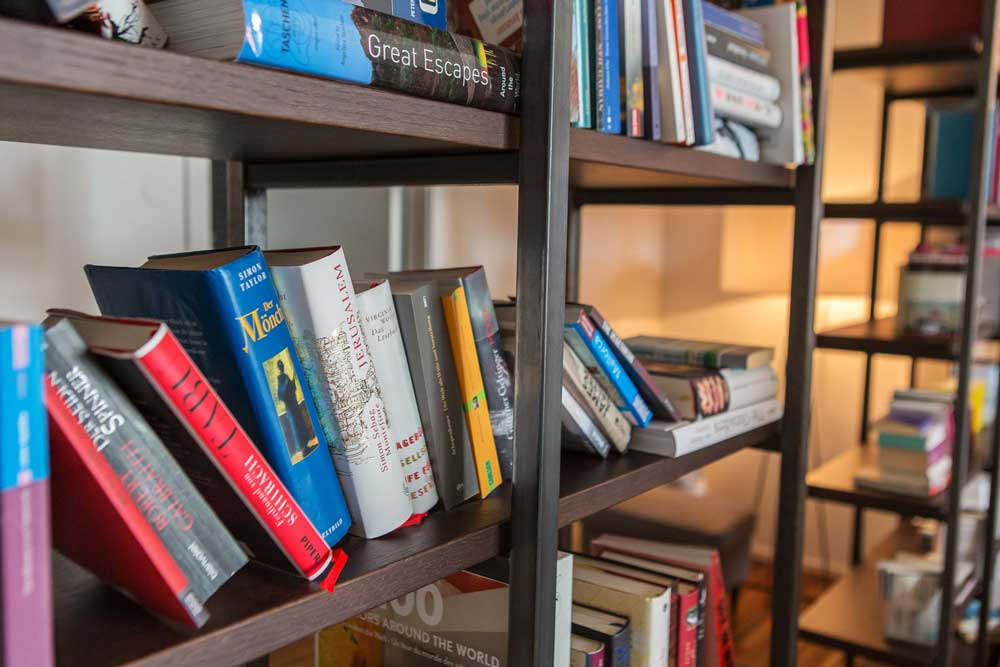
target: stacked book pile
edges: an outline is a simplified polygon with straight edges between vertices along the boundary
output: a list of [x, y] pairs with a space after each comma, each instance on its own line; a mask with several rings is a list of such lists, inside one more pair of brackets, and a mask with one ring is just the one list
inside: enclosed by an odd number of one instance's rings
[[952, 462], [951, 456], [954, 438], [953, 415], [953, 395], [947, 392], [919, 390], [897, 391], [892, 402], [890, 413], [876, 424], [879, 459], [878, 467], [861, 468], [856, 474], [855, 484], [861, 488], [925, 498], [934, 496], [948, 487], [951, 478]]

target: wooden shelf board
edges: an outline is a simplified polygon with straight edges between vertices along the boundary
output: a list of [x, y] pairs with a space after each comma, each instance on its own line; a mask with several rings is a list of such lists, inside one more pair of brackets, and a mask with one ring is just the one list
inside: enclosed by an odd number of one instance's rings
[[[949, 336], [935, 337], [911, 335], [898, 336], [895, 331], [896, 317], [888, 317], [819, 332], [816, 335], [816, 347], [820, 349], [830, 349], [865, 352], [873, 354], [881, 354], [907, 356], [916, 358], [948, 360], [953, 361], [958, 360], [959, 338]], [[982, 363], [995, 363], [1000, 356], [1000, 347], [995, 340], [980, 339], [977, 344], [976, 359]]]
[[904, 515], [942, 519], [946, 517], [949, 494], [947, 490], [930, 499], [916, 498], [900, 494], [885, 493], [856, 487], [854, 483], [854, 475], [861, 467], [878, 464], [878, 448], [874, 443], [866, 446], [855, 446], [829, 460], [808, 473], [806, 481], [807, 492], [810, 497], [849, 504], [854, 506], [893, 512]]
[[[879, 592], [877, 560], [890, 557], [899, 550], [914, 550], [916, 542], [916, 532], [907, 524], [903, 524], [869, 554], [865, 562], [841, 578], [802, 613], [799, 619], [800, 636], [804, 639], [838, 648], [877, 661], [893, 665], [918, 666], [934, 664], [936, 652], [934, 647], [919, 646], [886, 640], [884, 636], [884, 622], [882, 602]], [[970, 582], [965, 582], [956, 589], [962, 592], [970, 588]]]
[[[0, 126], [0, 140], [51, 144], [259, 162], [296, 162], [466, 155], [514, 151], [518, 145], [518, 118], [514, 116], [293, 73], [203, 59], [116, 43], [70, 31], [0, 19], [0, 111], [6, 121]], [[795, 172], [783, 167], [731, 159], [700, 151], [573, 128], [570, 149], [572, 182], [579, 187], [673, 187], [710, 186], [792, 188]]]
[[[472, 501], [447, 512], [433, 512], [422, 524], [374, 541], [349, 538], [342, 545], [350, 558], [333, 595], [291, 577], [256, 566], [245, 567], [208, 602], [211, 620], [200, 632], [166, 625], [68, 560], [57, 556], [54, 571], [57, 664], [61, 667], [178, 667], [239, 665], [443, 577], [509, 550], [510, 485], [483, 502]], [[563, 455], [560, 526], [627, 499], [747, 447], [763, 445], [778, 434], [777, 423], [684, 457], [672, 459], [632, 452], [603, 461], [570, 453]], [[98, 637], [102, 638], [100, 651], [81, 650]]]
[[911, 95], [917, 93], [939, 93], [943, 91], [953, 91], [957, 93], [971, 93], [975, 84], [977, 59], [982, 51], [982, 40], [974, 35], [950, 40], [903, 44], [836, 51], [834, 58], [834, 70], [872, 78], [884, 84], [887, 93], [893, 95]]
[[[962, 200], [927, 200], [907, 203], [895, 202], [829, 202], [824, 204], [824, 217], [828, 219], [881, 219], [889, 221], [923, 223], [939, 226], [963, 226], [967, 224], [967, 212], [968, 208]], [[987, 221], [991, 224], [1000, 223], [1000, 209], [996, 206], [989, 206], [987, 212]]]

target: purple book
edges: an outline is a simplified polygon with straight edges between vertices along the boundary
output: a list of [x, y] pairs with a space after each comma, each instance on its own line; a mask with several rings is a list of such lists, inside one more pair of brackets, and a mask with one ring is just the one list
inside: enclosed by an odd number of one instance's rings
[[54, 662], [52, 617], [51, 550], [48, 481], [49, 474], [46, 415], [42, 398], [43, 369], [41, 328], [37, 326], [0, 323], [0, 444], [0, 531], [0, 624], [0, 663], [5, 667], [50, 667]]

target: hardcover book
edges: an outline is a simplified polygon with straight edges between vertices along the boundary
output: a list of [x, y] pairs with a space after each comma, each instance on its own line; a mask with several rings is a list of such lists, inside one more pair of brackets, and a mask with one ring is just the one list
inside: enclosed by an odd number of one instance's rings
[[602, 132], [612, 134], [621, 134], [620, 67], [618, 45], [618, 24], [619, 20], [617, 0], [593, 0], [594, 10], [593, 28], [595, 87], [594, 101], [595, 105], [594, 118], [596, 129]]
[[709, 89], [709, 77], [706, 59], [707, 55], [702, 4], [701, 0], [681, 0], [684, 13], [690, 86], [690, 99], [693, 112], [693, 144], [698, 146], [710, 144], [714, 141], [713, 119], [714, 114]]
[[650, 336], [637, 336], [624, 340], [629, 348], [640, 358], [661, 362], [692, 365], [715, 369], [721, 368], [750, 369], [769, 364], [773, 359], [773, 349], [725, 343], [679, 339]]
[[648, 365], [654, 381], [661, 387], [678, 409], [682, 418], [689, 420], [712, 416], [730, 410], [740, 409], [776, 397], [778, 390], [777, 376], [771, 367], [763, 366], [749, 370], [727, 369], [714, 370], [679, 364], [665, 364], [654, 362]]
[[773, 102], [779, 99], [781, 92], [779, 81], [771, 75], [755, 71], [749, 68], [710, 54], [707, 59], [709, 75], [712, 81], [728, 87], [736, 91], [750, 95], [763, 100]]
[[619, 24], [619, 58], [624, 76], [620, 77], [621, 85], [621, 95], [623, 114], [623, 123], [627, 136], [640, 138], [644, 137], [644, 96], [642, 7], [644, 0], [618, 0]]
[[673, 17], [673, 0], [661, 0], [656, 3], [657, 46], [658, 50], [658, 64], [657, 70], [660, 96], [661, 134], [661, 142], [686, 145], [687, 139], [685, 124], [685, 111], [680, 72], [678, 38]]
[[771, 60], [771, 54], [769, 50], [763, 47], [755, 45], [730, 34], [716, 29], [709, 25], [705, 25], [705, 36], [707, 53], [737, 65], [740, 65], [761, 73], [768, 73]]
[[85, 270], [100, 309], [105, 315], [152, 318], [166, 321], [178, 339], [289, 490], [328, 544], [333, 546], [349, 531], [350, 517], [303, 372], [271, 277], [260, 249], [251, 246], [223, 250], [153, 256], [141, 268], [86, 266]]
[[150, 7], [170, 37], [170, 49], [192, 55], [284, 69], [509, 113], [518, 111], [520, 94], [520, 58], [510, 50], [343, 2], [328, 2], [324, 0], [299, 0], [291, 5], [285, 0], [163, 0]]
[[690, 422], [652, 422], [644, 429], [634, 429], [630, 449], [661, 456], [676, 457], [685, 455], [780, 420], [782, 416], [782, 403], [775, 398], [766, 401], [706, 418]]
[[571, 93], [571, 126], [583, 128], [593, 128], [593, 63], [592, 16], [592, 0], [573, 0], [571, 71], [570, 89]]
[[685, 145], [691, 145], [695, 144], [694, 121], [694, 110], [691, 95], [691, 86], [686, 24], [683, 0], [671, 0], [678, 59], [678, 77], [681, 87], [683, 117], [684, 127]]
[[392, 279], [390, 283], [416, 399], [438, 491], [445, 508], [450, 509], [476, 495], [479, 491], [475, 465], [461, 407], [462, 401], [438, 291], [433, 281]]
[[50, 318], [68, 320], [87, 345], [90, 353], [119, 386], [158, 435], [202, 495], [253, 560], [315, 581], [323, 581], [332, 570], [333, 556], [329, 547], [212, 387], [165, 323], [153, 320], [121, 319], [93, 316], [63, 310], [49, 310]]
[[758, 129], [776, 129], [782, 126], [784, 119], [781, 108], [776, 104], [713, 81], [710, 85], [713, 109], [720, 117], [730, 119]]
[[611, 448], [611, 445], [583, 407], [577, 397], [564, 385], [562, 389], [562, 400], [563, 448], [572, 450], [595, 454], [601, 458], [606, 458]]
[[396, 529], [412, 516], [413, 510], [404, 482], [399, 456], [390, 437], [382, 393], [355, 300], [354, 289], [343, 248], [335, 247], [265, 251], [264, 256], [273, 277], [309, 390], [317, 405], [317, 416], [333, 459], [352, 519], [352, 532], [369, 539], [379, 537]]
[[49, 485], [49, 450], [43, 392], [44, 367], [41, 328], [36, 325], [0, 322], [0, 470], [0, 611], [0, 663], [6, 667], [50, 667], [54, 662]]
[[768, 43], [765, 30], [757, 19], [738, 12], [729, 11], [710, 1], [702, 0], [705, 25], [730, 34], [758, 46], [764, 46]]
[[661, 124], [659, 65], [658, 26], [657, 19], [657, 7], [662, 0], [642, 0], [641, 7], [642, 33], [643, 95], [643, 138], [654, 141], [661, 141], [662, 137]]
[[602, 431], [614, 445], [617, 451], [622, 454], [627, 447], [631, 434], [631, 425], [618, 410], [607, 394], [566, 342], [563, 342], [563, 381], [565, 386], [596, 420]]
[[571, 667], [605, 667], [605, 646], [599, 641], [575, 634], [571, 635]]
[[355, 283], [356, 301], [384, 399], [389, 431], [399, 456], [408, 493], [415, 513], [427, 513], [438, 503], [438, 496], [423, 427], [421, 423], [399, 324], [388, 281], [383, 280], [370, 287]]
[[86, 345], [68, 320], [50, 319], [45, 322], [45, 369], [56, 395], [86, 432], [91, 445], [105, 460], [123, 485], [125, 490], [187, 579], [193, 594], [203, 603], [247, 561], [245, 554], [172, 457], [156, 434], [123, 392], [88, 353]]
[[586, 606], [574, 604], [572, 608], [572, 633], [577, 635], [601, 642], [605, 649], [605, 663], [610, 667], [629, 667], [630, 655], [630, 629], [628, 617], [614, 614]]

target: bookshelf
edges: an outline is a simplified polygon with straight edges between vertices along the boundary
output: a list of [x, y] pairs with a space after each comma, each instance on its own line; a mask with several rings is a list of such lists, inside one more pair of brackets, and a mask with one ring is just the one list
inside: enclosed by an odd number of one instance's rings
[[[825, 218], [873, 220], [875, 224], [868, 321], [816, 333], [816, 348], [864, 353], [866, 359], [859, 444], [814, 468], [807, 476], [807, 492], [811, 498], [847, 504], [854, 507], [854, 531], [851, 549], [853, 568], [800, 616], [800, 637], [843, 650], [850, 665], [857, 656], [895, 665], [987, 664], [986, 628], [996, 547], [992, 529], [997, 510], [995, 493], [990, 496], [982, 576], [955, 582], [959, 530], [949, 530], [945, 545], [941, 611], [937, 646], [916, 647], [886, 640], [878, 582], [877, 561], [915, 543], [905, 524], [868, 553], [863, 552], [865, 510], [879, 510], [907, 517], [926, 517], [958, 526], [961, 489], [970, 472], [988, 469], [993, 490], [997, 488], [996, 453], [1000, 444], [995, 426], [971, 438], [967, 414], [971, 369], [974, 362], [999, 363], [996, 341], [978, 339], [976, 331], [980, 260], [986, 226], [1000, 221], [997, 208], [987, 204], [988, 151], [984, 148], [995, 106], [998, 61], [995, 50], [998, 8], [995, 0], [984, 1], [982, 37], [972, 36], [941, 42], [886, 46], [837, 52], [833, 68], [847, 76], [864, 76], [884, 86], [876, 202], [826, 203]], [[877, 460], [876, 447], [867, 444], [872, 380], [872, 364], [875, 354], [911, 357], [911, 387], [915, 380], [918, 359], [948, 360], [958, 365], [959, 388], [956, 404], [956, 433], [950, 489], [928, 500], [855, 488], [854, 471]], [[894, 317], [875, 317], [880, 244], [884, 225], [898, 222], [918, 223], [923, 233], [929, 227], [966, 228], [970, 259], [967, 280], [962, 336], [937, 338], [896, 335]], [[977, 130], [970, 198], [966, 201], [884, 202], [884, 189], [889, 110], [895, 100], [972, 97], [977, 105]], [[973, 648], [955, 639], [956, 615], [975, 597], [983, 600], [978, 642]]]
[[[84, 35], [0, 19], [0, 140], [191, 156], [214, 159], [214, 244], [266, 243], [268, 188], [507, 183], [519, 185], [516, 294], [518, 302], [515, 420], [516, 460], [513, 482], [495, 497], [431, 515], [422, 526], [376, 541], [347, 540], [348, 564], [334, 594], [256, 567], [246, 568], [207, 604], [212, 618], [203, 630], [189, 631], [165, 626], [69, 562], [57, 558], [55, 572], [57, 662], [64, 666], [238, 665], [491, 556], [508, 552], [511, 560], [509, 665], [551, 667], [553, 638], [547, 628], [554, 613], [555, 557], [559, 527], [639, 494], [751, 446], [781, 455], [781, 486], [776, 551], [775, 630], [771, 639], [772, 665], [796, 665], [797, 626], [811, 371], [825, 98], [832, 59], [833, 2], [808, 0], [817, 148], [817, 164], [796, 170], [730, 159], [705, 152], [568, 128], [569, 2], [526, 1], [521, 114], [517, 117], [283, 72], [204, 60], [98, 40]], [[787, 205], [796, 208], [785, 415], [781, 424], [758, 429], [684, 458], [665, 459], [634, 452], [602, 462], [560, 453], [560, 415], [563, 303], [578, 287], [580, 207], [610, 203]]]

